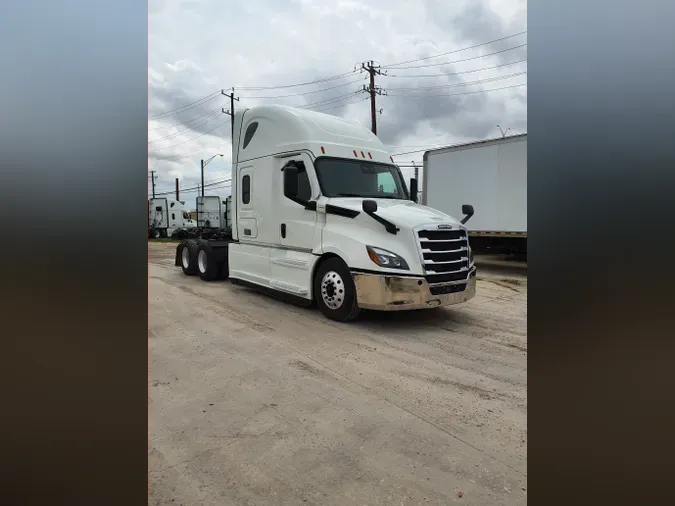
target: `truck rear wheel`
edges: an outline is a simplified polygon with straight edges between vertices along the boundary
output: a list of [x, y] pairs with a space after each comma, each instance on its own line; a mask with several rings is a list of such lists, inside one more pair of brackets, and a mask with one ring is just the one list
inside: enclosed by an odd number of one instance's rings
[[346, 322], [355, 318], [360, 312], [357, 302], [355, 286], [350, 272], [346, 264], [340, 258], [330, 258], [319, 266], [315, 275], [314, 284], [314, 296], [321, 312], [327, 317], [335, 321]]
[[178, 246], [181, 250], [180, 255], [180, 263], [183, 273], [188, 276], [192, 276], [198, 274], [197, 255], [198, 244], [193, 240], [185, 240]]
[[217, 261], [216, 256], [211, 245], [207, 242], [203, 241], [198, 247], [197, 254], [197, 262], [199, 275], [202, 280], [207, 281], [212, 281], [220, 277], [220, 266]]

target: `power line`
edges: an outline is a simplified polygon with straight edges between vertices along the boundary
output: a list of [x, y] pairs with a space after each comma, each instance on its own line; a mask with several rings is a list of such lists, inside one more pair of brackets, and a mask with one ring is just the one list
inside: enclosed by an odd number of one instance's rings
[[527, 46], [527, 44], [522, 44], [517, 46], [516, 46], [486, 54], [460, 60], [422, 65], [397, 67], [395, 70], [406, 69], [414, 69], [419, 68], [434, 67], [459, 63], [487, 57], [499, 54], [521, 48]]
[[395, 67], [413, 62], [426, 60], [451, 54], [475, 48], [509, 39], [527, 33], [527, 31], [523, 31], [518, 33], [497, 39], [467, 47], [451, 51], [430, 56], [407, 61], [392, 64], [382, 65], [383, 68], [388, 68]]
[[151, 149], [148, 151], [150, 152], [159, 150], [164, 149], [166, 149], [184, 144], [188, 142], [190, 142], [210, 133], [224, 125], [226, 123], [222, 123], [211, 129], [197, 136], [187, 140], [183, 142], [172, 145], [157, 148]]
[[[511, 78], [527, 74], [524, 70], [523, 72], [513, 73], [508, 75], [502, 76], [496, 76], [491, 78], [487, 78], [480, 80], [440, 85], [424, 87], [402, 87], [388, 88], [388, 90], [419, 90], [454, 87], [485, 83], [486, 82], [492, 82]], [[394, 93], [392, 96], [401, 96]]]
[[[207, 187], [212, 185], [221, 184], [225, 181], [228, 181], [231, 176], [227, 176], [229, 177], [225, 179], [211, 180], [206, 180], [205, 183]], [[161, 193], [159, 194], [167, 193], [171, 193], [172, 191], [173, 190], [169, 190], [161, 189], [162, 190], [157, 190]], [[219, 168], [223, 171], [230, 170], [228, 169], [227, 169]], [[180, 191], [190, 190], [190, 188], [185, 189]]]
[[211, 151], [219, 149], [229, 144], [231, 148], [231, 140], [227, 140], [229, 141], [225, 143], [220, 145], [209, 148], [205, 148], [189, 153], [182, 155], [176, 157], [178, 158], [185, 158], [206, 151], [211, 150]]
[[148, 131], [152, 131], [169, 128], [183, 126], [201, 119], [221, 111], [221, 105], [217, 108], [212, 110], [204, 115], [198, 116], [190, 120], [169, 125], [158, 126], [153, 128], [149, 128]]
[[298, 108], [307, 108], [319, 106], [323, 105], [327, 105], [336, 101], [342, 100], [348, 97], [353, 96], [359, 92], [351, 92], [346, 94], [328, 99], [318, 102], [301, 106], [298, 106]]
[[338, 85], [311, 91], [300, 93], [283, 95], [273, 96], [240, 96], [240, 98], [249, 99], [274, 99], [301, 96], [317, 93], [334, 89], [342, 87], [359, 82], [363, 79], [360, 78], [359, 79], [346, 82]]
[[359, 100], [344, 103], [332, 106], [324, 109], [322, 108], [315, 112], [324, 112], [349, 105], [361, 102], [368, 100], [371, 100], [369, 96], [362, 98], [357, 99]]
[[297, 87], [309, 85], [343, 78], [352, 75], [356, 74], [357, 70], [353, 70], [345, 73], [329, 77], [307, 82], [284, 85], [273, 86], [259, 87], [249, 87], [239, 86], [238, 89], [243, 90], [256, 90], [277, 89]]
[[199, 123], [197, 123], [179, 132], [176, 132], [154, 140], [148, 141], [148, 145], [149, 144], [157, 142], [178, 136], [190, 131], [195, 131], [195, 127], [201, 127], [213, 122], [214, 120], [218, 119], [218, 115], [214, 115], [213, 118], [209, 119], [206, 121], [203, 120]]
[[[428, 148], [426, 149], [422, 149], [414, 151], [410, 151], [401, 153], [392, 154], [391, 156], [399, 156], [416, 153], [423, 152], [428, 150]], [[453, 147], [465, 145], [468, 144], [465, 142], [461, 142], [463, 143], [459, 143], [450, 145], [442, 146], [445, 147]]]
[[458, 72], [449, 73], [429, 74], [412, 74], [408, 75], [394, 74], [388, 74], [382, 76], [384, 77], [407, 78], [441, 77], [446, 77], [466, 74], [479, 72], [487, 70], [491, 70], [521, 63], [527, 62], [527, 59], [522, 59], [517, 61], [476, 69]]
[[158, 114], [154, 116], [149, 117], [150, 120], [155, 119], [160, 119], [167, 116], [175, 115], [203, 104], [217, 97], [221, 90], [215, 92], [208, 95], [207, 96], [195, 101], [175, 109]]
[[404, 94], [400, 94], [388, 95], [390, 96], [412, 98], [444, 97], [457, 96], [495, 91], [525, 86], [528, 84], [526, 83], [519, 84], [497, 88], [492, 89], [480, 90], [451, 94], [438, 94], [424, 95]]
[[[226, 183], [231, 181], [231, 177], [225, 179], [208, 184], [203, 185], [206, 188], [210, 188], [220, 184]], [[201, 189], [201, 185], [197, 185], [199, 186], [183, 189], [180, 191], [184, 193]], [[169, 194], [174, 193], [175, 190], [171, 190], [164, 192], [157, 192], [156, 195], [165, 195]]]

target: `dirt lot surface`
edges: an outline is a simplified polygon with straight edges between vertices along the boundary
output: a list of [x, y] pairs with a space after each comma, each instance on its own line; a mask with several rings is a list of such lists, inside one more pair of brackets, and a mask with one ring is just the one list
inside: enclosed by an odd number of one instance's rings
[[526, 357], [527, 278], [479, 271], [477, 297], [465, 304], [448, 308], [396, 313], [362, 313], [358, 320], [344, 325], [325, 319], [316, 308], [303, 308], [221, 281], [206, 284], [197, 277], [186, 277], [173, 263], [175, 244], [149, 244], [149, 503], [153, 505], [390, 505], [449, 504], [496, 505], [527, 504]]

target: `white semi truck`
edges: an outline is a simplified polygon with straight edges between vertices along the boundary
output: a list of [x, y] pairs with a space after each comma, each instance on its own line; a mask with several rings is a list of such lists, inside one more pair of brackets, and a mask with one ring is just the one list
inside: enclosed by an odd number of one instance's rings
[[191, 228], [197, 226], [196, 222], [192, 220], [183, 202], [170, 198], [150, 198], [148, 204], [148, 229], [150, 238], [170, 237], [175, 231], [181, 228]]
[[430, 150], [424, 153], [422, 179], [422, 203], [449, 214], [468, 199], [478, 210], [471, 222], [468, 232], [474, 249], [507, 253], [527, 253], [527, 133], [507, 137]]
[[417, 181], [412, 178], [409, 193], [400, 171], [379, 139], [362, 125], [324, 114], [281, 106], [263, 106], [236, 112], [234, 122], [232, 177], [231, 237], [218, 240], [186, 240], [177, 245], [176, 262], [186, 275], [198, 275], [205, 281], [228, 278], [232, 283], [244, 285], [305, 305], [315, 302], [326, 316], [337, 321], [349, 321], [363, 309], [391, 311], [438, 307], [465, 302], [474, 297], [476, 288], [476, 268], [464, 224], [474, 213], [471, 205], [461, 205], [464, 216], [461, 222], [447, 214], [418, 204], [411, 199], [417, 192]]

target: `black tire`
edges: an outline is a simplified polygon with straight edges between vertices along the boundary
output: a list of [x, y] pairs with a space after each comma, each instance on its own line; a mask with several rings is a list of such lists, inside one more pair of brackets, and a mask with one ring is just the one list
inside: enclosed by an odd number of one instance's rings
[[183, 250], [187, 247], [188, 240], [186, 239], [187, 240], [182, 240], [178, 245], [176, 249], [175, 260], [175, 266], [177, 266], [181, 267], [182, 265], [182, 254]]
[[216, 259], [212, 246], [208, 242], [202, 241], [199, 245], [197, 251], [197, 259], [198, 271], [200, 278], [204, 281], [212, 281], [218, 279], [220, 272], [220, 266]]
[[181, 251], [181, 263], [180, 263], [183, 273], [188, 276], [192, 276], [198, 274], [197, 257], [197, 253], [198, 245], [196, 241], [192, 240], [187, 240], [180, 244], [184, 245]]
[[356, 291], [352, 276], [345, 262], [338, 258], [334, 257], [326, 260], [317, 269], [314, 280], [314, 297], [319, 308], [324, 315], [330, 319], [342, 322], [350, 321], [357, 317], [361, 310], [357, 305]]
[[155, 239], [156, 239], [160, 238], [161, 234], [159, 229], [154, 228], [150, 230], [150, 238]]

